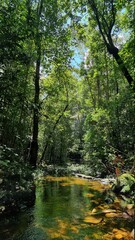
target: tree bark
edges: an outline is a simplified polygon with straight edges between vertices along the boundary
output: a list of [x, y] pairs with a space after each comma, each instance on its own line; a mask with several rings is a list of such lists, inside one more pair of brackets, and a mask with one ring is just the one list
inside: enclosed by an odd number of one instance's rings
[[30, 150], [30, 164], [34, 167], [36, 167], [38, 156], [38, 141], [39, 117], [39, 98], [40, 90], [39, 85], [40, 75], [41, 57], [41, 45], [40, 28], [40, 18], [42, 13], [43, 5], [43, 0], [41, 0], [39, 3], [37, 10], [37, 23], [35, 41], [35, 46], [37, 49], [37, 53], [36, 68], [34, 81], [35, 91], [34, 102], [33, 119], [33, 125], [32, 140]]
[[107, 45], [107, 49], [110, 54], [112, 54], [116, 61], [119, 66], [120, 69], [127, 80], [130, 86], [132, 85], [133, 81], [133, 79], [129, 73], [126, 67], [125, 66], [125, 65], [119, 54], [119, 52], [118, 48], [114, 47], [116, 46], [110, 46], [108, 43]]
[[39, 108], [38, 109], [39, 104], [39, 91], [40, 93], [39, 87], [40, 71], [40, 62], [41, 54], [41, 50], [39, 47], [39, 54], [36, 64], [36, 72], [34, 81], [35, 87], [35, 94], [34, 101], [33, 124], [33, 132], [31, 145], [30, 152], [30, 164], [35, 167], [36, 167], [37, 160], [38, 156], [38, 129], [39, 115], [38, 117], [39, 113], [38, 114]]

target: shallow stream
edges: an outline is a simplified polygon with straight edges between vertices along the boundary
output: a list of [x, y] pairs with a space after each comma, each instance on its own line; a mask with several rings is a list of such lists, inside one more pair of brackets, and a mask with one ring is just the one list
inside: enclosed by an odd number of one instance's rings
[[[105, 190], [108, 186], [103, 185], [99, 182], [95, 181], [89, 181], [81, 179], [65, 177], [47, 177], [41, 179], [36, 184], [36, 198], [35, 205], [31, 208], [20, 214], [11, 217], [0, 223], [0, 231], [1, 232], [0, 239], [3, 240], [49, 240], [53, 239], [60, 240], [64, 240], [68, 239], [73, 240], [98, 240], [102, 239], [106, 240], [110, 240], [123, 233], [125, 234], [123, 239], [130, 239], [129, 234], [133, 228], [133, 223], [132, 218], [110, 217], [106, 214], [110, 208], [115, 212], [114, 208], [111, 203], [105, 203]], [[102, 214], [94, 214], [98, 208], [107, 210]]]

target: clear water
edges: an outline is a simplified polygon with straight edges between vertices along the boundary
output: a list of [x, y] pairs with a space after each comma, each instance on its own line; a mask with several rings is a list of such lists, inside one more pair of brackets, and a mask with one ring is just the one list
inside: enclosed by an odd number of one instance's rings
[[104, 202], [104, 186], [97, 182], [92, 182], [85, 180], [73, 178], [61, 178], [49, 177], [43, 179], [37, 183], [36, 190], [36, 201], [34, 207], [33, 207], [18, 215], [13, 216], [1, 222], [0, 227], [0, 233], [1, 231], [0, 239], [3, 240], [51, 240], [49, 239], [64, 240], [68, 239], [75, 240], [90, 240], [111, 239], [105, 234], [111, 233], [115, 229], [123, 229], [129, 231], [131, 231], [133, 227], [133, 223], [132, 219], [114, 218], [107, 218], [104, 216], [96, 216], [98, 223], [86, 221], [90, 215], [90, 213], [95, 207], [99, 206], [103, 206]]

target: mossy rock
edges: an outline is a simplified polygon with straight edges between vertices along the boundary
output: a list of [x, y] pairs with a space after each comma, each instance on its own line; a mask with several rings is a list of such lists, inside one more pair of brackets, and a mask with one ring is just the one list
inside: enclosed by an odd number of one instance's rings
[[133, 175], [128, 173], [125, 173], [118, 177], [117, 181], [116, 179], [116, 183], [112, 186], [113, 191], [117, 193], [127, 194], [131, 194], [131, 196], [134, 192], [135, 188], [135, 179]]

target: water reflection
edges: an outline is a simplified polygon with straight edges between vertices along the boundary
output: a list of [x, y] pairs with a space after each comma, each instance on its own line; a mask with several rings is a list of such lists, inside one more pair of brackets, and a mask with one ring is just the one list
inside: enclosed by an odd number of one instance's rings
[[[54, 178], [50, 177], [42, 180], [41, 182], [37, 184], [36, 191], [36, 199], [35, 206], [32, 208], [14, 218], [10, 219], [6, 222], [1, 224], [1, 239], [10, 240], [36, 240], [65, 239], [77, 240], [81, 239], [87, 240], [92, 239], [94, 240], [99, 239], [110, 231], [111, 232], [115, 228], [119, 229], [122, 228], [127, 228], [127, 230], [131, 230], [132, 226], [131, 220], [127, 220], [117, 218], [113, 219], [104, 219], [101, 215], [98, 219], [98, 217], [90, 217], [89, 214], [92, 210], [101, 203], [103, 198], [104, 192], [103, 194], [104, 187], [99, 183], [95, 182], [90, 182], [74, 178]], [[89, 221], [84, 221], [87, 219]]]

